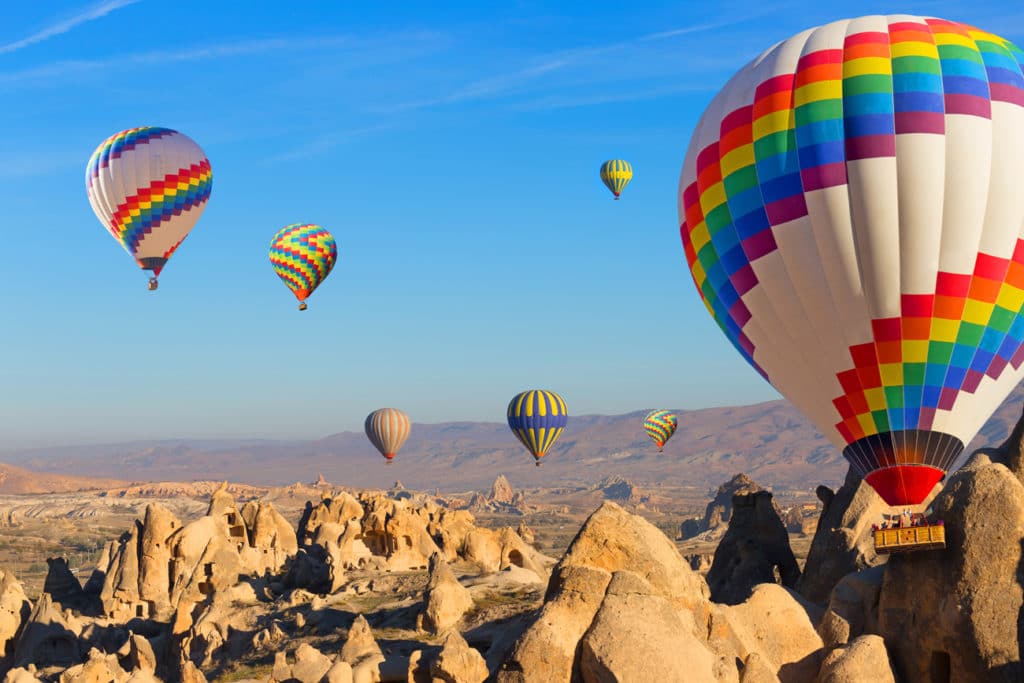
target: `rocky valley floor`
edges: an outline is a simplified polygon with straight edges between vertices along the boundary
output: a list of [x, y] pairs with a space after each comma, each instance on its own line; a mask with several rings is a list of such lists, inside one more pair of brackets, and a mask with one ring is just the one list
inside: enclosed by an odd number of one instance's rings
[[[377, 681], [476, 683], [647, 681], [801, 682], [1021, 680], [1017, 622], [1024, 603], [1019, 574], [1024, 527], [1024, 487], [1003, 453], [976, 456], [931, 503], [948, 527], [949, 549], [890, 559], [874, 554], [869, 528], [886, 508], [872, 491], [852, 475], [837, 491], [821, 486], [810, 500], [805, 492], [769, 492], [740, 474], [710, 493], [670, 487], [640, 487], [618, 478], [572, 488], [516, 490], [501, 476], [488, 491], [447, 494], [408, 491], [398, 483], [389, 490], [348, 490], [322, 481], [274, 489], [211, 482], [150, 484], [74, 493], [2, 497], [0, 510], [0, 665], [4, 683], [198, 681], [370, 683]], [[1000, 546], [998, 563], [979, 556], [980, 543]], [[924, 602], [902, 588], [921, 585]]]

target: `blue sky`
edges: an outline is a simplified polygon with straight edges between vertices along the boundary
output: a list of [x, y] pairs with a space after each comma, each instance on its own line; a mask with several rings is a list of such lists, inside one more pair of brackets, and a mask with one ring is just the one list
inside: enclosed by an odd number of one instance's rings
[[[934, 15], [982, 26], [1019, 42], [1024, 38], [1024, 9], [1003, 1], [881, 3], [877, 2], [297, 3], [180, 1], [172, 6], [150, 0], [6, 3], [0, 11], [0, 69], [3, 229], [0, 269], [4, 353], [0, 357], [0, 443], [10, 447], [181, 437], [316, 437], [360, 426], [367, 412], [387, 404], [406, 409], [415, 421], [503, 420], [507, 399], [524, 388], [550, 388], [563, 394], [572, 413], [618, 413], [661, 405], [689, 408], [770, 400], [778, 395], [737, 355], [703, 309], [688, 273], [678, 235], [675, 191], [688, 139], [703, 108], [734, 71], [772, 44], [808, 27], [843, 17], [897, 11]], [[97, 143], [118, 130], [141, 125], [169, 126], [196, 139], [211, 160], [214, 176], [211, 200], [198, 225], [164, 271], [159, 292], [146, 292], [144, 274], [98, 223], [86, 199], [83, 166]], [[281, 226], [295, 222], [319, 222], [334, 233], [341, 251], [338, 266], [302, 314], [267, 262], [268, 241]], [[597, 167], [607, 158], [627, 158], [634, 165], [635, 179], [617, 204], [598, 180]]]

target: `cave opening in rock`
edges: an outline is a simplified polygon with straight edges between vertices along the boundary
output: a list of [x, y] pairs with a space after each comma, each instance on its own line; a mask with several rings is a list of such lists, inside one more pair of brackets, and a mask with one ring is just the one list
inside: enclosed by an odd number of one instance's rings
[[942, 651], [933, 651], [931, 659], [930, 670], [930, 683], [950, 683], [951, 669], [950, 657], [949, 653]]

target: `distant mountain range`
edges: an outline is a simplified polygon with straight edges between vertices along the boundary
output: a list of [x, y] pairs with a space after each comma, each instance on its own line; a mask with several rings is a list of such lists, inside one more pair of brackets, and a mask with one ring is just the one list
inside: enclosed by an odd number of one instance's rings
[[39, 472], [13, 466], [8, 464], [0, 463], [0, 494], [30, 494], [79, 491], [100, 488], [109, 488], [124, 486], [125, 482], [115, 479], [108, 479], [93, 477], [73, 476], [48, 472]]
[[[812, 489], [821, 482], [835, 487], [845, 475], [846, 464], [839, 452], [786, 401], [778, 400], [754, 405], [679, 411], [679, 429], [660, 456], [639, 425], [646, 410], [613, 416], [573, 416], [560, 440], [538, 468], [504, 423], [462, 422], [414, 425], [410, 438], [391, 466], [386, 464], [361, 432], [343, 432], [312, 441], [241, 441], [182, 440], [14, 451], [0, 456], [6, 462], [40, 473], [70, 473], [123, 481], [162, 481], [227, 480], [265, 486], [315, 481], [320, 473], [330, 482], [357, 487], [386, 487], [400, 479], [407, 488], [458, 491], [487, 488], [498, 473], [504, 473], [516, 488], [542, 487], [593, 482], [616, 474], [641, 484], [669, 483], [713, 488], [741, 471], [763, 485], [779, 489]], [[1018, 388], [989, 421], [971, 447], [1001, 444], [1021, 413], [1024, 388]], [[105, 481], [103, 488], [117, 486]]]

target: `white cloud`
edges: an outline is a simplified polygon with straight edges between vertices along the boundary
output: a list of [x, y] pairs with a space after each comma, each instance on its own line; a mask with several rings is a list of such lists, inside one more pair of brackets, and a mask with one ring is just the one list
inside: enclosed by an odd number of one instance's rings
[[376, 51], [392, 49], [397, 45], [404, 49], [412, 41], [428, 41], [440, 39], [436, 34], [420, 32], [416, 33], [405, 33], [369, 38], [341, 35], [314, 37], [293, 37], [254, 39], [177, 49], [159, 50], [124, 54], [98, 59], [78, 59], [64, 60], [0, 74], [0, 83], [11, 83], [34, 82], [44, 85], [52, 85], [57, 79], [76, 76], [87, 73], [136, 67], [252, 55], [274, 52], [293, 51], [297, 53], [315, 50], [345, 48], [355, 52], [372, 54]]
[[0, 54], [10, 53], [66, 33], [79, 25], [102, 18], [119, 9], [135, 4], [141, 0], [106, 0], [65, 19], [56, 22], [22, 39], [0, 46]]

